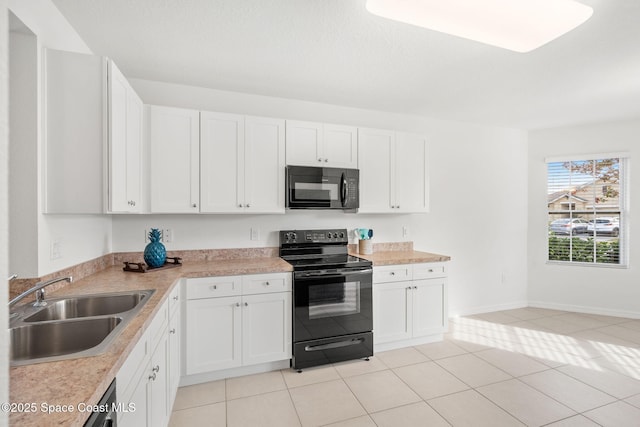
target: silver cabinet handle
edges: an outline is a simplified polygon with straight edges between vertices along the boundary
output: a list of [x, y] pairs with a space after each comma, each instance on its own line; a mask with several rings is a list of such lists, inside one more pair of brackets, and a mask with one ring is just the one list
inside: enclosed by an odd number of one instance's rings
[[266, 283], [265, 281], [265, 285], [268, 286], [271, 284], [267, 281]]
[[322, 162], [322, 158], [318, 158], [318, 162]]
[[429, 269], [428, 271], [429, 273], [433, 273], [435, 271], [433, 269]]
[[243, 304], [246, 306], [250, 305], [246, 302]]
[[157, 377], [157, 376], [155, 372], [147, 378], [150, 379], [148, 380], [155, 381]]
[[326, 157], [324, 160], [325, 163], [329, 161], [328, 160]]
[[392, 271], [391, 270], [390, 275], [394, 276], [396, 274], [394, 273], [396, 272]]
[[413, 289], [417, 289], [417, 286], [413, 286]]
[[250, 207], [250, 204], [246, 204], [245, 207], [248, 208]]
[[159, 365], [156, 365], [156, 366], [152, 368], [152, 372], [159, 372], [160, 368]]
[[174, 300], [176, 301], [180, 298], [178, 296], [174, 296], [173, 299]]
[[241, 208], [243, 207], [243, 204], [239, 204], [238, 207]]
[[240, 307], [240, 303], [236, 303], [235, 305], [236, 307]]
[[406, 287], [407, 290], [411, 290], [412, 289], [411, 286]]
[[192, 205], [193, 208], [196, 208], [197, 206], [196, 202], [195, 204], [194, 202]]
[[176, 329], [174, 328], [173, 328], [170, 330], [169, 331], [170, 334], [174, 334], [176, 333]]
[[211, 287], [210, 285], [210, 290], [217, 290], [217, 285], [212, 285]]

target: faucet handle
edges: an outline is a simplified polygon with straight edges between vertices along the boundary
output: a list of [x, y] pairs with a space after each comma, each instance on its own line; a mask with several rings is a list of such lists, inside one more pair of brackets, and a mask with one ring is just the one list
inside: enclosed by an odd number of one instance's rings
[[7, 282], [8, 280], [9, 282], [17, 278], [18, 276], [18, 274], [13, 274], [7, 278]]
[[36, 300], [33, 304], [34, 307], [42, 307], [47, 305], [47, 303], [45, 300], [45, 292], [44, 288], [40, 288], [42, 289], [39, 289], [35, 292]]

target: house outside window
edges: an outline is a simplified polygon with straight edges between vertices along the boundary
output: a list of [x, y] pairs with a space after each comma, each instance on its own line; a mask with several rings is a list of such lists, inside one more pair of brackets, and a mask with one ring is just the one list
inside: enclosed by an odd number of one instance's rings
[[548, 256], [548, 261], [553, 262], [585, 265], [626, 266], [627, 262], [628, 233], [626, 233], [628, 212], [626, 210], [627, 185], [626, 170], [627, 158], [623, 155], [601, 156], [603, 157], [569, 160], [547, 160]]

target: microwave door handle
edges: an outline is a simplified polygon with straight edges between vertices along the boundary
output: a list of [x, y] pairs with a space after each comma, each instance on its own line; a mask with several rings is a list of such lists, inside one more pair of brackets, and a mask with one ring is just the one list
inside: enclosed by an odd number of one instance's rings
[[343, 173], [342, 176], [342, 205], [345, 206], [347, 202], [348, 196], [348, 185], [345, 173]]

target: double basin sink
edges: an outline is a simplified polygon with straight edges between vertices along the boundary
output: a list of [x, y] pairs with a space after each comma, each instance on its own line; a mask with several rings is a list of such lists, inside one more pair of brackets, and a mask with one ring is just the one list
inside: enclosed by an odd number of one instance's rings
[[93, 356], [103, 353], [109, 345], [142, 308], [155, 290], [136, 291], [74, 296], [46, 300], [46, 307], [35, 307], [30, 303], [17, 308], [10, 322], [10, 355], [11, 365], [15, 366], [74, 358]]

